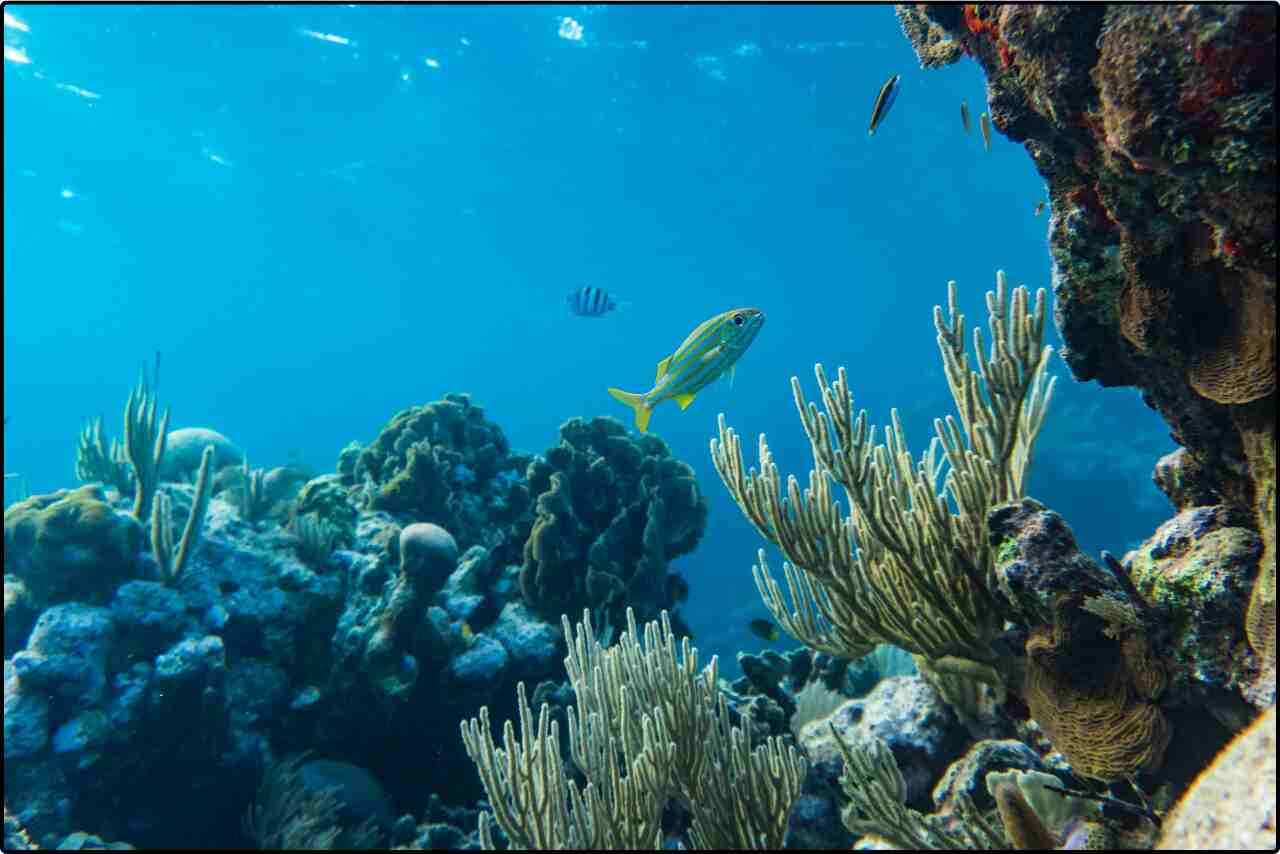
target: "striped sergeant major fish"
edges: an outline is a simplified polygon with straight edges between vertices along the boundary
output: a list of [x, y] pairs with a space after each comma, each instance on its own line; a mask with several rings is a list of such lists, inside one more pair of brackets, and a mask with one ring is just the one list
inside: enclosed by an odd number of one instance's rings
[[567, 301], [571, 310], [576, 315], [588, 317], [599, 317], [615, 310], [619, 310], [626, 307], [628, 303], [617, 303], [606, 290], [588, 285], [585, 285], [567, 296]]
[[896, 100], [900, 75], [893, 75], [881, 88], [874, 103], [868, 134], [873, 135], [886, 116]]
[[653, 410], [663, 400], [674, 399], [682, 410], [688, 407], [700, 390], [727, 372], [731, 383], [736, 362], [753, 341], [763, 324], [766, 315], [756, 308], [740, 308], [716, 315], [698, 326], [672, 354], [658, 362], [654, 388], [640, 395], [609, 387], [608, 391], [615, 399], [634, 409], [636, 430], [645, 433]]

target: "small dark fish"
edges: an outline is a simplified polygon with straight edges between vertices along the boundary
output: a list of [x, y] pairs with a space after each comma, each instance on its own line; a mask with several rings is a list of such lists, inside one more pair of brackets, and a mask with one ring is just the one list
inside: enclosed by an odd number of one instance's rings
[[589, 285], [585, 285], [572, 293], [567, 297], [567, 301], [573, 313], [584, 317], [599, 317], [621, 307], [605, 290]]
[[886, 116], [896, 100], [900, 75], [894, 75], [881, 87], [873, 106], [873, 111], [868, 131], [869, 135], [873, 135]]
[[971, 128], [969, 111], [967, 105], [967, 99], [962, 101], [960, 109], [960, 114], [963, 127], [966, 134], [970, 133]]
[[1045, 202], [1042, 200], [1037, 203], [1035, 208], [1034, 215], [1038, 217], [1043, 211], [1045, 207]]
[[980, 127], [982, 134], [985, 150], [990, 151], [991, 147], [991, 123], [988, 114], [985, 112], [980, 115]]
[[748, 625], [751, 632], [756, 636], [772, 642], [779, 640], [780, 636], [779, 630], [772, 622], [762, 619], [753, 619]]

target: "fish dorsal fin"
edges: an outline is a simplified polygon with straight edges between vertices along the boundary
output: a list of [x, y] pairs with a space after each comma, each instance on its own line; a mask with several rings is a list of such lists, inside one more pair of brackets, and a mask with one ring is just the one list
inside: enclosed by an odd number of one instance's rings
[[696, 395], [693, 393], [685, 393], [683, 394], [674, 395], [673, 398], [679, 405], [682, 410], [686, 409], [694, 399]]
[[660, 381], [665, 374], [672, 357], [668, 356], [660, 361], [657, 365], [657, 371], [655, 379], [655, 382]]

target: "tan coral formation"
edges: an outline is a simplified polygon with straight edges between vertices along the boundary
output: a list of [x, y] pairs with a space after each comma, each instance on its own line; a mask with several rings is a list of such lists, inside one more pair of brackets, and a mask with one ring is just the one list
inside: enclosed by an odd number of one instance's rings
[[1034, 628], [1026, 642], [1027, 660], [1024, 694], [1029, 710], [1057, 749], [1067, 757], [1076, 773], [1107, 782], [1133, 778], [1140, 772], [1155, 771], [1160, 765], [1173, 730], [1155, 700], [1165, 688], [1166, 676], [1141, 633], [1126, 631], [1119, 643], [1108, 643], [1105, 634], [1115, 626], [1092, 632], [1098, 621], [1078, 608], [1074, 597], [1062, 596], [1055, 604], [1054, 625]]
[[1252, 281], [1258, 274], [1235, 275], [1226, 271], [1218, 281], [1218, 302], [1222, 312], [1217, 327], [1203, 332], [1191, 357], [1187, 373], [1190, 386], [1202, 396], [1223, 404], [1245, 404], [1274, 394], [1276, 383], [1276, 313], [1274, 286], [1269, 292], [1265, 282]]

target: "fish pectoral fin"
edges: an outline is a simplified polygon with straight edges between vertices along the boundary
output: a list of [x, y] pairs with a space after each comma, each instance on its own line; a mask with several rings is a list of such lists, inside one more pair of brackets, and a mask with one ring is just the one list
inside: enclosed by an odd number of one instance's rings
[[673, 398], [678, 404], [682, 410], [686, 409], [694, 399], [696, 395], [693, 393], [686, 393], [673, 396]]
[[660, 381], [665, 374], [672, 357], [668, 356], [662, 360], [657, 364], [657, 374], [656, 372], [655, 382]]
[[710, 362], [717, 358], [722, 351], [723, 345], [716, 345], [705, 352], [701, 357], [700, 361], [705, 362]]
[[731, 389], [733, 386], [736, 370], [736, 365], [733, 365], [728, 369], [727, 374], [729, 386]]

